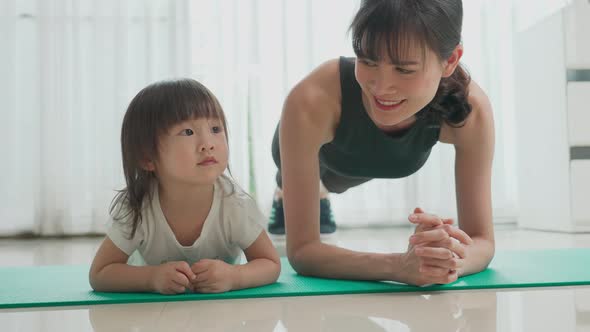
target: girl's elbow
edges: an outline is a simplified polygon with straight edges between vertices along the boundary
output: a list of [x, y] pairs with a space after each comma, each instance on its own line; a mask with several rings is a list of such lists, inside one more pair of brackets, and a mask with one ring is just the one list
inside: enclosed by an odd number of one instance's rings
[[89, 273], [89, 283], [91, 287], [94, 291], [101, 292], [109, 291], [104, 287], [102, 280], [101, 279], [101, 273], [102, 269], [94, 269], [92, 267]]
[[90, 274], [89, 278], [89, 282], [91, 287], [94, 291], [100, 292], [104, 290], [100, 288], [100, 283], [97, 279], [97, 276]]

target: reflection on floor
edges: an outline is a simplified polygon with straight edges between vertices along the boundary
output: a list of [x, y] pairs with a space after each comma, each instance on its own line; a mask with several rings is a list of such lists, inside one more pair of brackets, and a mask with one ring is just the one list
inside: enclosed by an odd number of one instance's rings
[[[415, 294], [374, 294], [207, 301], [112, 305], [24, 310], [0, 310], [0, 331], [9, 331], [245, 331], [503, 331], [590, 331], [590, 287], [564, 288], [527, 289], [503, 291], [460, 291], [445, 293]], [[16, 241], [12, 240], [0, 240], [0, 265], [89, 264], [101, 239], [93, 239]], [[497, 250], [518, 249], [590, 247], [590, 234], [565, 234], [519, 230], [509, 226], [497, 227]], [[352, 249], [385, 252], [404, 250], [411, 231], [408, 227], [385, 229], [367, 229], [341, 230], [324, 240]], [[284, 240], [275, 239], [278, 249], [284, 253]]]

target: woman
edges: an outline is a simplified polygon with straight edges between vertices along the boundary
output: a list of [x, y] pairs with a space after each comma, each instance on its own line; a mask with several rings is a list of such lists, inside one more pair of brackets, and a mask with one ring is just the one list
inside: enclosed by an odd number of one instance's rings
[[[478, 272], [486, 268], [494, 255], [494, 242], [491, 200], [491, 171], [494, 147], [494, 129], [492, 111], [487, 97], [480, 87], [470, 79], [459, 63], [464, 50], [460, 43], [463, 10], [461, 0], [364, 0], [351, 25], [353, 47], [357, 59], [340, 58], [323, 63], [295, 86], [287, 97], [273, 144], [273, 156], [279, 168], [277, 192], [271, 233], [280, 233], [283, 208], [287, 240], [287, 253], [291, 264], [299, 274], [341, 279], [390, 280], [416, 285], [453, 283], [459, 276]], [[432, 147], [438, 142], [455, 145], [455, 167], [459, 228], [451, 227], [452, 221], [417, 209], [408, 217], [417, 227], [406, 253], [377, 254], [357, 252], [322, 243], [319, 231], [330, 232], [336, 228], [330, 218], [326, 191], [339, 193], [374, 178], [400, 178], [414, 173], [426, 162]]]

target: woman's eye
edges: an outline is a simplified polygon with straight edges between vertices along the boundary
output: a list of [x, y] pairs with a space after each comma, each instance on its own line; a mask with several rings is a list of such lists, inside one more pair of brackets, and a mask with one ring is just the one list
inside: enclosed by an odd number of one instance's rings
[[190, 136], [194, 134], [194, 131], [191, 129], [184, 129], [181, 131], [181, 135], [186, 136]]
[[402, 68], [396, 68], [397, 71], [403, 74], [411, 74], [415, 72], [416, 71], [410, 70], [409, 70]]
[[220, 133], [222, 130], [220, 126], [213, 126], [212, 128], [212, 132], [215, 133]]
[[369, 67], [376, 67], [377, 65], [373, 62], [372, 62], [365, 60], [361, 60], [361, 62], [365, 65]]

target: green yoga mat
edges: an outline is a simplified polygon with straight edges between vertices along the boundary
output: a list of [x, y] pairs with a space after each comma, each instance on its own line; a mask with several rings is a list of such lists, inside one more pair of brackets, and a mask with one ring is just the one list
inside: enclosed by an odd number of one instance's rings
[[457, 290], [586, 285], [590, 285], [590, 249], [561, 249], [557, 250], [517, 251], [498, 252], [487, 270], [479, 273], [461, 278], [453, 284], [416, 287], [396, 283], [336, 280], [298, 276], [289, 265], [286, 259], [282, 259], [282, 273], [277, 283], [257, 288], [229, 292], [221, 294], [198, 294], [164, 295], [148, 293], [101, 293], [92, 291], [88, 282], [88, 266], [0, 267], [0, 308], [14, 308], [129, 303], [223, 299], [344, 294], [402, 292], [449, 291]]

